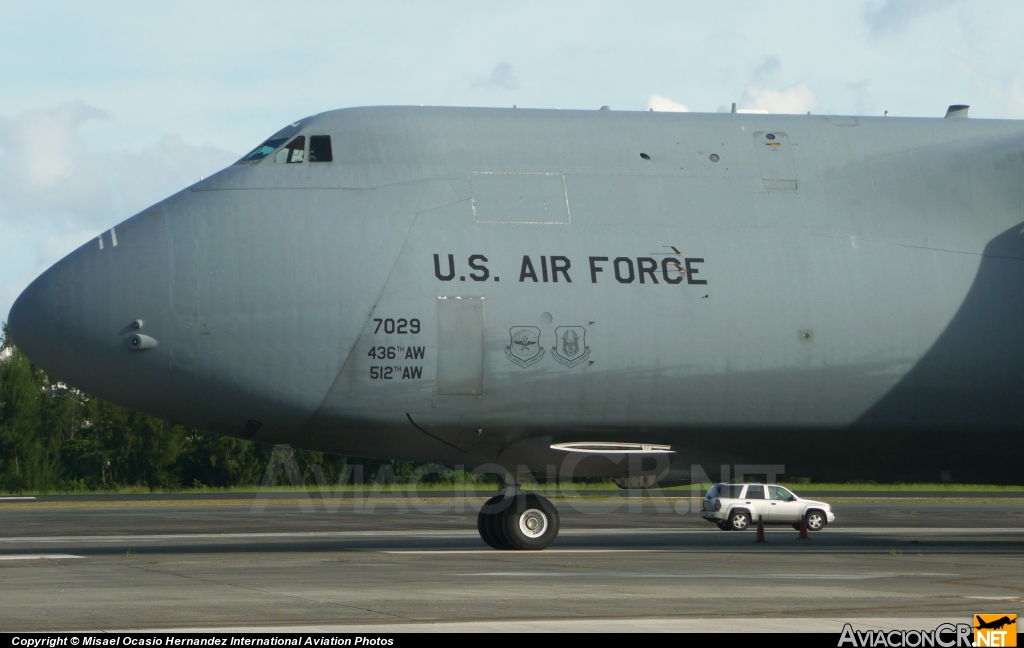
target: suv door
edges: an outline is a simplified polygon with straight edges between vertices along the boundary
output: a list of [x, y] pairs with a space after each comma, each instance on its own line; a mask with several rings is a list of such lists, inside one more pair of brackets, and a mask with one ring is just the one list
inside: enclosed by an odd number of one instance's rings
[[743, 499], [745, 506], [751, 511], [751, 522], [756, 524], [759, 518], [763, 516], [765, 522], [770, 522], [769, 507], [769, 503], [766, 497], [765, 486], [758, 484], [751, 484], [746, 487], [746, 492]]
[[769, 498], [769, 507], [770, 511], [769, 516], [766, 520], [771, 519], [776, 522], [787, 523], [797, 523], [800, 521], [801, 509], [801, 505], [796, 496], [783, 487], [775, 485], [767, 486]]

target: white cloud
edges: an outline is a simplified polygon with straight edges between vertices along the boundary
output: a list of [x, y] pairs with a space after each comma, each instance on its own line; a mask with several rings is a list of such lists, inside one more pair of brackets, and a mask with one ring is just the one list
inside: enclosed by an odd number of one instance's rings
[[489, 74], [479, 77], [472, 81], [470, 85], [472, 89], [495, 90], [504, 90], [509, 91], [519, 89], [519, 84], [518, 77], [509, 62], [502, 62], [497, 65]]
[[666, 97], [656, 94], [651, 94], [648, 98], [646, 104], [646, 109], [649, 110], [665, 112], [689, 112], [690, 110], [686, 105], [675, 101]]
[[1024, 63], [1020, 63], [1017, 72], [1002, 88], [997, 87], [994, 94], [1001, 99], [1005, 107], [1005, 111], [1011, 116], [1019, 119], [1024, 117]]
[[847, 89], [854, 95], [854, 104], [857, 115], [873, 115], [877, 113], [877, 110], [869, 88], [870, 82], [867, 78], [860, 81], [847, 84]]
[[[965, 62], [957, 63], [957, 71], [971, 80], [972, 89], [960, 96], [946, 96], [945, 104], [958, 103], [973, 103], [972, 113], [979, 109], [986, 109], [1003, 119], [1024, 119], [1024, 62], [1018, 62], [1014, 68], [1001, 75], [994, 75], [989, 71]], [[940, 103], [937, 107], [944, 112], [946, 106]], [[936, 110], [936, 118], [941, 113]]]
[[109, 114], [78, 100], [48, 108], [34, 109], [12, 117], [0, 117], [0, 293], [0, 320], [5, 320], [11, 304], [23, 288], [44, 269], [104, 229], [234, 161], [238, 155], [210, 146], [194, 146], [175, 136], [166, 136], [138, 150], [98, 150], [81, 136], [83, 126], [98, 119], [117, 123]]
[[771, 78], [779, 72], [781, 68], [781, 63], [778, 56], [771, 55], [765, 57], [762, 63], [753, 71], [752, 78], [755, 83], [760, 83], [764, 84], [769, 82]]
[[77, 131], [88, 121], [107, 118], [105, 113], [76, 101], [63, 103], [53, 108], [34, 110], [10, 119], [0, 119], [0, 148], [5, 152], [0, 161], [0, 221], [34, 217], [41, 212], [59, 212], [79, 210], [83, 204], [94, 205], [102, 201], [105, 193], [102, 180], [102, 167], [92, 159]]
[[878, 37], [904, 31], [910, 27], [912, 23], [930, 14], [937, 13], [961, 0], [883, 0], [869, 3], [864, 9], [863, 18], [871, 31], [873, 36]]
[[795, 85], [781, 90], [775, 90], [765, 84], [755, 83], [749, 86], [746, 91], [747, 102], [744, 107], [765, 110], [771, 113], [804, 113], [817, 110], [819, 103], [815, 94], [806, 82], [800, 82]]

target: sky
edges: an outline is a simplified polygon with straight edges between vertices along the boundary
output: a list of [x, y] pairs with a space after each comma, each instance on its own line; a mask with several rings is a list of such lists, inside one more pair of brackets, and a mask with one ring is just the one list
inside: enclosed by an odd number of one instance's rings
[[631, 2], [557, 0], [477, 1], [272, 2], [259, 0], [194, 2], [4, 0], [0, 32], [0, 322], [21, 290], [51, 264], [98, 233], [234, 161], [280, 127], [308, 115], [337, 108], [367, 105], [507, 106], [574, 109], [728, 111], [732, 103], [769, 112], [942, 117], [948, 104], [970, 103], [972, 118], [1024, 119], [1024, 3], [982, 0], [801, 0], [708, 2], [683, 0]]

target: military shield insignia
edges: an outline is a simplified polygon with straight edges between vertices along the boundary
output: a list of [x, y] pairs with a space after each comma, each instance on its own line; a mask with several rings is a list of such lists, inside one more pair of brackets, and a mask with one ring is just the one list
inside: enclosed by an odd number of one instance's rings
[[568, 326], [566, 327], [556, 327], [555, 332], [555, 345], [551, 350], [552, 357], [560, 363], [570, 368], [577, 366], [586, 360], [590, 354], [590, 348], [586, 344], [585, 338], [586, 332], [582, 326]]
[[528, 367], [540, 361], [543, 357], [545, 352], [540, 343], [540, 328], [531, 326], [517, 326], [510, 329], [510, 344], [505, 351], [507, 358], [514, 363], [524, 368]]

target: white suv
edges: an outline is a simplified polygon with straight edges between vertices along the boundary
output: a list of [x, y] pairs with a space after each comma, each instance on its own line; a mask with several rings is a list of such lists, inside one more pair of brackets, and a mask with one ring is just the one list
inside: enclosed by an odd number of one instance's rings
[[799, 530], [802, 519], [806, 519], [807, 530], [818, 531], [836, 519], [829, 504], [800, 498], [782, 486], [771, 484], [733, 484], [719, 483], [710, 488], [702, 505], [702, 517], [710, 522], [717, 524], [721, 530], [744, 530], [761, 519], [764, 524], [788, 524]]

